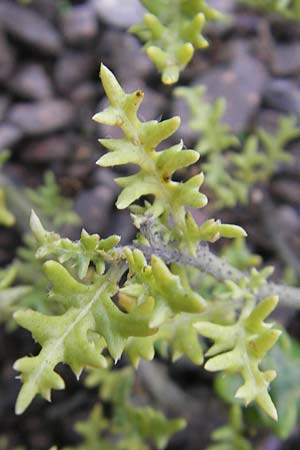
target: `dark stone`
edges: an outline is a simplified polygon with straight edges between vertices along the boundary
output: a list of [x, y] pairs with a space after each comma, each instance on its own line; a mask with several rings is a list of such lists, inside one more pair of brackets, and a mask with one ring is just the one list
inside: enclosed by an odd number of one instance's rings
[[77, 51], [68, 51], [62, 55], [57, 62], [54, 69], [54, 75], [57, 86], [60, 92], [67, 94], [71, 92], [75, 86], [87, 80], [92, 74], [98, 70], [97, 65], [95, 59], [95, 55], [92, 53]]
[[295, 180], [282, 179], [278, 179], [271, 184], [271, 190], [273, 195], [287, 203], [289, 203], [298, 207], [300, 206], [300, 183]]
[[[117, 176], [115, 172], [112, 169], [108, 168], [103, 168], [99, 166], [97, 166], [97, 167], [93, 172], [93, 176], [92, 180], [93, 184], [98, 185], [105, 185], [109, 187], [117, 193], [119, 189], [116, 184], [115, 179]], [[100, 158], [100, 153], [99, 156]]]
[[82, 191], [79, 195], [75, 203], [75, 209], [82, 219], [82, 225], [88, 232], [101, 234], [107, 227], [109, 223], [111, 210], [115, 199], [114, 193], [110, 187], [104, 185], [102, 186], [98, 186], [92, 189]]
[[264, 101], [267, 106], [279, 111], [300, 116], [300, 89], [298, 85], [293, 81], [280, 79], [272, 79], [268, 85], [264, 95]]
[[[144, 79], [155, 70], [153, 63], [141, 49], [141, 45], [136, 37], [127, 33], [111, 30], [106, 32], [105, 32], [101, 40], [101, 50], [103, 54], [103, 62], [105, 63], [107, 58], [110, 69], [117, 74], [119, 81], [124, 82], [138, 78]], [[112, 47], [115, 51], [111, 51]]]
[[130, 216], [130, 210], [119, 210], [113, 212], [113, 216], [111, 222], [105, 231], [105, 236], [108, 235], [114, 234], [118, 235], [122, 237], [122, 245], [131, 244], [136, 235], [136, 229], [133, 224], [132, 219]]
[[[300, 229], [300, 219], [298, 211], [290, 205], [283, 205], [276, 208], [276, 216], [277, 214], [276, 220], [282, 232], [287, 238], [292, 237], [292, 233], [299, 233]], [[300, 195], [300, 185], [298, 182], [297, 190]]]
[[16, 103], [11, 109], [8, 116], [10, 121], [20, 127], [24, 131], [27, 136], [32, 136], [45, 134], [66, 128], [72, 124], [74, 117], [74, 110], [70, 102], [63, 100], [58, 100], [51, 99], [32, 103]]
[[[60, 11], [61, 7], [59, 2], [51, 0], [39, 0], [34, 2], [34, 9], [41, 15], [48, 18], [48, 20], [53, 21], [56, 19], [57, 15]], [[61, 5], [64, 3], [62, 1]]]
[[261, 108], [255, 118], [255, 128], [262, 128], [268, 132], [269, 133], [273, 134], [277, 132], [280, 118], [282, 117], [282, 114], [274, 110]]
[[279, 76], [285, 76], [300, 73], [300, 45], [299, 41], [294, 43], [284, 44], [278, 45], [274, 48], [273, 52], [272, 65], [272, 71], [274, 75]]
[[0, 95], [0, 121], [4, 121], [3, 120], [5, 116], [9, 106], [10, 100], [7, 96], [3, 95]]
[[141, 3], [137, 0], [124, 1], [120, 2], [120, 0], [90, 0], [91, 4], [98, 15], [106, 24], [115, 26], [124, 29], [128, 29], [131, 25], [136, 24], [142, 20], [145, 10]]
[[16, 94], [23, 98], [35, 100], [42, 100], [51, 97], [53, 93], [52, 85], [44, 67], [38, 64], [29, 64], [20, 68], [9, 84], [10, 89]]
[[97, 36], [98, 29], [98, 25], [95, 13], [93, 9], [89, 4], [86, 3], [81, 5], [76, 6], [66, 11], [62, 16], [62, 20], [61, 25], [63, 34], [68, 43], [81, 45], [93, 39]]
[[0, 124], [0, 150], [1, 150], [12, 147], [22, 139], [23, 133], [21, 129], [17, 126], [13, 124], [4, 122]]
[[75, 87], [70, 96], [71, 100], [78, 105], [81, 105], [86, 106], [89, 102], [94, 100], [98, 98], [100, 93], [102, 92], [102, 87], [100, 82], [95, 83], [87, 81]]
[[71, 149], [69, 140], [64, 136], [51, 136], [49, 137], [36, 140], [38, 141], [31, 142], [24, 146], [23, 145], [21, 156], [22, 160], [27, 161], [39, 163], [43, 163], [65, 159]]
[[36, 49], [42, 53], [49, 55], [57, 55], [61, 49], [61, 39], [58, 32], [50, 22], [36, 12], [27, 7], [18, 5], [10, 1], [1, 0], [0, 7], [0, 24], [3, 28], [5, 30], [22, 42]]
[[[15, 64], [15, 54], [13, 48], [9, 44], [5, 35], [0, 31], [0, 82], [6, 81], [13, 71]], [[1, 23], [1, 18], [0, 20], [0, 25]]]

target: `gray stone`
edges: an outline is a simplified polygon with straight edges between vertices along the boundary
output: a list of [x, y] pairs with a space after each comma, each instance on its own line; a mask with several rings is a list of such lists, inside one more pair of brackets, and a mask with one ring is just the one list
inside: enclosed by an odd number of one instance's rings
[[23, 133], [21, 129], [17, 126], [13, 124], [4, 122], [0, 124], [0, 150], [4, 150], [4, 149], [13, 147], [16, 144], [22, 139], [23, 135]]
[[100, 83], [99, 82], [95, 83], [87, 81], [80, 84], [73, 89], [70, 96], [71, 100], [78, 105], [81, 105], [86, 106], [89, 102], [94, 100], [94, 99], [99, 97], [99, 93], [103, 92], [102, 91], [102, 88]]
[[229, 125], [234, 132], [239, 132], [245, 128], [254, 114], [257, 110], [261, 100], [268, 78], [266, 71], [261, 62], [250, 54], [248, 49], [248, 45], [242, 41], [237, 41], [233, 48], [233, 59], [231, 63], [227, 68], [217, 67], [210, 70], [202, 77], [198, 79], [196, 84], [205, 85], [207, 88], [206, 97], [209, 102], [215, 101], [219, 97], [224, 97], [228, 103], [224, 117], [224, 122]]
[[233, 13], [234, 10], [236, 5], [236, 1], [234, 0], [210, 0], [209, 5], [210, 7], [215, 8], [215, 9], [223, 14], [228, 14]]
[[36, 12], [27, 7], [19, 5], [7, 0], [1, 0], [0, 7], [0, 24], [3, 28], [5, 30], [24, 43], [47, 55], [55, 55], [61, 51], [61, 39], [58, 32], [50, 22]]
[[140, 1], [138, 0], [90, 0], [92, 6], [97, 13], [101, 20], [108, 24], [124, 29], [126, 29], [132, 25], [142, 21], [145, 10]]
[[65, 136], [55, 135], [44, 138], [39, 139], [29, 143], [23, 146], [20, 156], [22, 160], [27, 161], [39, 163], [51, 162], [52, 161], [62, 160], [67, 157], [70, 150], [70, 142]]
[[68, 43], [73, 44], [83, 44], [93, 39], [97, 36], [98, 29], [98, 25], [95, 13], [93, 8], [89, 4], [85, 3], [86, 4], [79, 5], [69, 9], [62, 16], [62, 20], [61, 25], [63, 34]]
[[74, 117], [74, 111], [70, 102], [58, 99], [51, 99], [32, 103], [15, 103], [9, 112], [8, 117], [10, 121], [22, 129], [27, 136], [32, 136], [45, 134], [66, 128], [72, 124]]
[[255, 118], [255, 128], [262, 128], [267, 131], [267, 132], [272, 134], [277, 132], [280, 118], [282, 117], [282, 114], [274, 110], [269, 109], [261, 108]]
[[[276, 208], [276, 219], [281, 230], [283, 234], [287, 237], [292, 237], [292, 233], [299, 233], [300, 229], [300, 220], [299, 214], [296, 209], [289, 205], [283, 205]], [[298, 182], [298, 195], [300, 192], [300, 185]]]
[[289, 203], [298, 207], [300, 206], [300, 185], [298, 181], [291, 179], [290, 180], [286, 179], [278, 179], [272, 183], [271, 189], [273, 195], [287, 203]]
[[109, 223], [111, 210], [115, 199], [114, 193], [110, 187], [103, 185], [105, 186], [98, 186], [92, 189], [81, 191], [75, 203], [75, 209], [82, 219], [82, 225], [88, 232], [101, 234], [107, 227]]
[[284, 44], [278, 45], [274, 48], [272, 58], [272, 71], [274, 75], [279, 76], [285, 76], [300, 73], [300, 45], [299, 41], [294, 43]]
[[71, 93], [75, 86], [85, 81], [95, 72], [95, 74], [97, 70], [96, 59], [94, 54], [90, 52], [76, 51], [67, 51], [60, 57], [56, 63], [54, 70], [54, 76], [56, 84], [58, 88], [61, 93], [66, 94]]
[[44, 67], [38, 64], [33, 63], [24, 66], [20, 68], [16, 74], [9, 83], [9, 87], [13, 92], [21, 97], [28, 99], [35, 100], [40, 100], [51, 97], [53, 93], [52, 85]]
[[264, 101], [267, 106], [279, 111], [300, 116], [300, 89], [298, 85], [293, 81], [281, 79], [274, 79], [270, 81], [264, 94]]
[[109, 67], [117, 76], [119, 80], [123, 83], [129, 80], [138, 78], [145, 79], [151, 72], [155, 71], [154, 65], [144, 52], [141, 49], [141, 45], [135, 36], [119, 31], [111, 30], [104, 33], [101, 42], [101, 49], [114, 49], [114, 51], [109, 53]]

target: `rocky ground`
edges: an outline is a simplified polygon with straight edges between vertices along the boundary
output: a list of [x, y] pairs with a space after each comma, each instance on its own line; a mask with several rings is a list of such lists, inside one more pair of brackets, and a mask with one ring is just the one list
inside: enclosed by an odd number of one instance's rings
[[[0, 151], [9, 147], [12, 156], [4, 172], [19, 188], [38, 186], [46, 169], [52, 169], [64, 194], [74, 199], [76, 210], [82, 219], [82, 224], [88, 231], [106, 235], [112, 233], [122, 234], [124, 242], [129, 241], [134, 233], [128, 212], [116, 212], [114, 205], [118, 189], [114, 183], [115, 171], [97, 168], [94, 164], [102, 151], [96, 139], [115, 133], [109, 128], [92, 123], [91, 116], [105, 104], [98, 72], [101, 61], [111, 68], [127, 90], [142, 88], [145, 92], [145, 100], [141, 109], [141, 117], [148, 119], [180, 114], [183, 120], [180, 132], [187, 146], [192, 145], [195, 137], [187, 128], [187, 111], [185, 105], [173, 97], [171, 88], [163, 86], [155, 69], [143, 52], [137, 39], [126, 32], [127, 28], [141, 19], [143, 12], [137, 1], [103, 0], [33, 0], [26, 5], [13, 0], [0, 0]], [[228, 105], [225, 120], [237, 134], [260, 125], [272, 130], [281, 112], [300, 116], [300, 29], [298, 24], [289, 23], [234, 7], [235, 1], [214, 1], [233, 16], [227, 23], [210, 25], [206, 32], [211, 45], [205, 52], [198, 52], [181, 79], [182, 84], [204, 83], [209, 100], [224, 95]], [[14, 381], [13, 362], [20, 355], [33, 352], [31, 338], [21, 330], [8, 335], [2, 327], [0, 331], [0, 435], [9, 436], [8, 450], [19, 444], [31, 449], [48, 449], [52, 442], [61, 446], [77, 442], [71, 425], [90, 408], [96, 392], [85, 392], [67, 368], [61, 368], [67, 381], [67, 391], [53, 394], [54, 401], [50, 406], [37, 399], [26, 414], [18, 419], [13, 412], [19, 382]], [[274, 264], [279, 274], [288, 265], [298, 271], [300, 254], [300, 142], [289, 149], [295, 156], [294, 164], [281, 166], [263, 190], [253, 190], [250, 206], [218, 213], [219, 217], [246, 227], [253, 250], [263, 255], [268, 263]], [[211, 429], [223, 422], [226, 408], [212, 395], [212, 379], [183, 360], [168, 370], [175, 393], [185, 391], [184, 401], [190, 404], [190, 428], [170, 445], [170, 449], [200, 450], [204, 447]], [[0, 264], [4, 265], [12, 258], [20, 238], [19, 230], [0, 228]], [[290, 442], [281, 444], [277, 439], [259, 437], [264, 450], [288, 450], [300, 447], [300, 438], [296, 433]], [[291, 317], [283, 312], [283, 320], [295, 337], [300, 337], [299, 316]], [[171, 405], [166, 402], [165, 409], [181, 415], [177, 403]]]

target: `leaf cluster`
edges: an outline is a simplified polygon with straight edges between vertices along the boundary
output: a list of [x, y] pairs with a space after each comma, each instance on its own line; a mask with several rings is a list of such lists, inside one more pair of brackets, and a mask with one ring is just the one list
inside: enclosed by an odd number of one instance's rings
[[26, 189], [26, 194], [36, 210], [41, 215], [52, 223], [54, 228], [60, 227], [62, 225], [76, 225], [80, 223], [80, 219], [73, 209], [73, 202], [63, 196], [52, 172], [49, 171], [44, 174], [44, 184], [35, 189]]
[[[4, 190], [3, 190], [0, 185], [0, 225], [8, 227], [14, 225], [15, 222], [15, 218], [11, 212], [7, 209], [5, 199], [5, 195]], [[3, 165], [7, 160], [11, 154], [7, 151], [2, 151], [0, 154], [0, 169], [1, 169]]]
[[153, 216], [169, 226], [169, 219], [174, 223], [173, 227], [168, 226], [170, 238], [188, 247], [192, 253], [200, 240], [216, 241], [221, 236], [232, 238], [244, 236], [245, 232], [239, 227], [232, 225], [222, 225], [220, 221], [210, 220], [198, 227], [192, 215], [185, 209], [190, 208], [203, 208], [207, 203], [207, 197], [199, 191], [204, 179], [202, 172], [193, 176], [184, 182], [175, 181], [174, 174], [180, 169], [188, 167], [195, 163], [199, 158], [199, 154], [193, 150], [183, 149], [183, 142], [158, 151], [156, 147], [178, 130], [180, 123], [179, 117], [175, 117], [159, 122], [152, 120], [144, 123], [140, 120], [137, 113], [143, 98], [143, 91], [137, 91], [130, 94], [125, 93], [111, 72], [102, 65], [100, 75], [104, 89], [109, 100], [109, 106], [103, 111], [94, 116], [95, 121], [103, 124], [120, 127], [125, 137], [118, 139], [101, 139], [100, 143], [109, 151], [100, 158], [97, 163], [104, 167], [120, 165], [131, 163], [137, 166], [139, 170], [133, 175], [117, 178], [116, 182], [123, 188], [117, 200], [116, 205], [119, 209], [125, 209], [144, 196], [153, 196], [155, 200], [151, 203], [147, 202], [142, 210], [143, 215]]
[[[154, 444], [155, 448], [162, 449], [166, 446], [171, 436], [176, 432], [181, 430], [185, 425], [185, 421], [181, 419], [168, 420], [162, 413], [148, 406], [137, 406], [133, 403], [131, 398], [134, 385], [134, 373], [131, 367], [128, 367], [117, 370], [105, 369], [98, 369], [90, 371], [85, 381], [85, 385], [90, 388], [99, 387], [99, 396], [102, 402], [108, 402], [112, 408], [110, 421], [105, 421], [101, 417], [101, 408], [97, 405], [88, 421], [77, 426], [78, 431], [89, 441], [88, 445], [83, 447], [86, 450], [102, 449], [102, 443], [96, 434], [84, 431], [91, 426], [102, 433], [106, 431], [115, 438], [116, 444], [109, 443], [106, 436], [106, 444], [108, 449], [116, 450], [120, 449], [125, 450], [146, 450], [150, 449], [150, 443]], [[90, 440], [94, 434], [96, 438], [93, 444]], [[96, 420], [94, 416], [98, 416]]]
[[145, 15], [142, 23], [131, 27], [130, 31], [138, 36], [142, 41], [146, 42], [145, 47], [147, 53], [149, 57], [155, 64], [158, 70], [162, 75], [162, 81], [166, 84], [172, 84], [178, 81], [180, 72], [185, 68], [192, 58], [195, 49], [205, 48], [208, 44], [202, 33], [202, 29], [206, 20], [214, 20], [219, 18], [220, 14], [214, 9], [209, 6], [205, 0], [140, 0], [148, 11]]
[[286, 150], [287, 145], [292, 141], [300, 137], [300, 128], [295, 117], [280, 117], [276, 134], [269, 133], [263, 129], [258, 129], [256, 133], [249, 135], [243, 143], [239, 143], [237, 137], [232, 134], [228, 126], [222, 123], [226, 105], [225, 99], [219, 98], [212, 105], [204, 100], [205, 86], [196, 86], [191, 88], [182, 87], [175, 89], [175, 95], [184, 98], [189, 106], [191, 118], [188, 125], [201, 135], [194, 148], [205, 156], [206, 160], [203, 165], [205, 176], [206, 184], [215, 195], [217, 208], [228, 207], [234, 207], [237, 203], [246, 204], [248, 200], [250, 188], [256, 183], [268, 180], [276, 170], [279, 164], [291, 162], [292, 157]]
[[[15, 364], [23, 383], [16, 405], [16, 413], [22, 413], [38, 393], [49, 401], [52, 389], [64, 389], [64, 381], [54, 368], [61, 362], [69, 365], [78, 378], [84, 367], [107, 368], [107, 354], [116, 362], [125, 351], [135, 365], [140, 358], [153, 359], [156, 345], [162, 342], [171, 348], [174, 359], [186, 355], [199, 365], [203, 362], [203, 350], [198, 334], [215, 342], [206, 354], [207, 360], [205, 366], [206, 370], [240, 373], [245, 381], [236, 394], [247, 404], [256, 401], [272, 418], [276, 418], [276, 411], [268, 393], [269, 382], [275, 377], [275, 372], [261, 369], [262, 358], [275, 342], [280, 332], [264, 321], [277, 303], [276, 297], [269, 297], [256, 305], [256, 291], [269, 273], [268, 269], [259, 272], [254, 270], [237, 284], [229, 280], [222, 284], [222, 289], [206, 299], [192, 287], [187, 269], [181, 264], [167, 265], [160, 256], [154, 254], [147, 260], [141, 249], [116, 247], [120, 239], [114, 235], [104, 239], [83, 231], [79, 241], [75, 242], [45, 230], [34, 213], [31, 220], [31, 228], [38, 243], [37, 258], [47, 259], [43, 266], [45, 275], [50, 285], [49, 302], [57, 307], [56, 313], [45, 314], [31, 309], [17, 311], [14, 316], [17, 323], [31, 332], [42, 348], [37, 355], [20, 358]], [[120, 127], [124, 138], [100, 140], [109, 151], [97, 163], [106, 166], [134, 163], [139, 168], [136, 174], [116, 179], [122, 189], [117, 201], [117, 207], [121, 209], [128, 207], [145, 195], [150, 196], [143, 206], [138, 206], [146, 218], [151, 216], [159, 224], [158, 229], [165, 230], [164, 240], [175, 246], [187, 246], [191, 253], [195, 252], [201, 240], [213, 241], [221, 237], [239, 237], [245, 234], [241, 228], [210, 220], [198, 226], [186, 207], [202, 208], [206, 203], [206, 198], [199, 190], [204, 177], [200, 173], [183, 182], [172, 179], [178, 169], [189, 166], [200, 158], [197, 151], [183, 149], [182, 143], [158, 151], [157, 146], [178, 128], [179, 118], [162, 121], [141, 122], [136, 114], [143, 97], [142, 91], [126, 94], [110, 71], [102, 65], [101, 77], [109, 102], [108, 107], [93, 118], [98, 122]], [[159, 431], [162, 420], [149, 411], [131, 412], [126, 413], [140, 430], [147, 430], [154, 421]], [[148, 238], [144, 234], [144, 245], [150, 249]]]
[[252, 450], [252, 447], [250, 443], [243, 435], [244, 427], [242, 413], [240, 406], [237, 404], [233, 404], [230, 411], [229, 423], [217, 429], [212, 433], [211, 437], [214, 442], [212, 445], [209, 445], [206, 450]]
[[[270, 392], [278, 413], [278, 419], [276, 422], [272, 421], [260, 410], [254, 407], [243, 413], [245, 423], [249, 423], [255, 425], [259, 428], [263, 426], [268, 427], [282, 440], [287, 438], [292, 432], [299, 421], [300, 408], [299, 379], [299, 364], [300, 348], [299, 344], [284, 331], [274, 347], [266, 356], [263, 366], [270, 365], [276, 366], [277, 376], [271, 386]], [[219, 395], [227, 402], [235, 405], [234, 391], [240, 380], [236, 377], [231, 375], [229, 376], [218, 376], [216, 379], [216, 388]]]
[[277, 14], [281, 16], [285, 19], [296, 21], [300, 20], [300, 0], [283, 0], [285, 1], [279, 0], [241, 0], [239, 1], [251, 7], [256, 9], [265, 11], [268, 13], [273, 13]]

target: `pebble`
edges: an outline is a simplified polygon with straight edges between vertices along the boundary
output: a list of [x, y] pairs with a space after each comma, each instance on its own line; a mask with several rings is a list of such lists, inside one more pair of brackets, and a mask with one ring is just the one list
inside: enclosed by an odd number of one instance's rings
[[279, 179], [274, 181], [271, 185], [271, 191], [273, 195], [282, 200], [286, 203], [289, 203], [298, 207], [300, 206], [300, 183], [297, 181], [292, 179], [288, 179]]
[[75, 86], [89, 78], [94, 72], [97, 73], [98, 69], [98, 65], [95, 59], [95, 53], [72, 50], [67, 50], [57, 61], [54, 68], [54, 78], [59, 91], [63, 94], [67, 94], [71, 93]]
[[292, 75], [300, 73], [300, 45], [299, 41], [294, 43], [284, 44], [278, 45], [274, 48], [273, 52], [272, 65], [271, 69], [273, 74], [277, 76], [285, 76]]
[[[155, 73], [155, 69], [153, 64], [146, 54], [146, 53], [142, 51], [141, 46], [137, 38], [130, 34], [115, 30], [105, 31], [101, 40], [101, 48], [103, 53], [103, 59], [104, 65], [108, 60], [108, 64], [111, 70], [117, 75], [120, 82], [125, 82], [132, 79], [139, 78], [143, 79], [143, 80], [153, 73]], [[111, 52], [112, 47], [115, 51]]]
[[233, 58], [231, 63], [227, 68], [217, 67], [210, 70], [202, 77], [198, 79], [196, 84], [204, 85], [207, 87], [206, 98], [210, 102], [214, 101], [219, 97], [223, 97], [227, 100], [227, 105], [224, 117], [224, 123], [228, 124], [235, 133], [239, 132], [246, 128], [250, 120], [257, 110], [260, 104], [261, 100], [268, 78], [267, 72], [259, 60], [250, 54], [247, 43], [243, 41], [236, 41], [233, 46]]
[[224, 14], [229, 14], [233, 13], [236, 6], [236, 1], [234, 0], [210, 0], [209, 5], [210, 7], [215, 9], [221, 13]]
[[74, 118], [74, 110], [71, 103], [65, 100], [55, 99], [50, 99], [37, 102], [29, 103], [15, 103], [9, 112], [8, 117], [10, 121], [21, 128], [27, 136], [35, 136], [49, 133], [69, 127], [72, 123]]
[[82, 219], [82, 226], [90, 233], [97, 233], [101, 234], [106, 229], [110, 222], [110, 216], [112, 207], [115, 199], [114, 193], [109, 186], [102, 185], [104, 186], [98, 186], [92, 189], [84, 190], [79, 193], [75, 203], [75, 211], [79, 214]]
[[92, 7], [89, 4], [85, 3], [74, 7], [68, 10], [62, 15], [61, 26], [62, 32], [67, 42], [72, 45], [82, 45], [89, 42], [94, 39], [97, 35], [98, 31], [98, 25], [95, 13]]
[[0, 26], [10, 34], [29, 46], [34, 48], [44, 54], [49, 55], [57, 55], [61, 50], [62, 41], [58, 32], [52, 24], [46, 19], [44, 17], [28, 7], [19, 5], [7, 0], [1, 0], [0, 7]]
[[[299, 233], [300, 229], [300, 224], [299, 215], [296, 210], [296, 209], [289, 205], [284, 205], [277, 207], [276, 215], [277, 215], [276, 219], [283, 233], [291, 238], [291, 233]], [[300, 186], [298, 182], [298, 192], [299, 194]]]
[[16, 74], [9, 83], [9, 88], [17, 95], [23, 98], [33, 100], [42, 100], [51, 97], [53, 93], [52, 85], [45, 69], [42, 65], [33, 63], [24, 66], [19, 69]]
[[264, 101], [265, 105], [278, 111], [290, 114], [294, 114], [300, 117], [300, 89], [298, 85], [293, 81], [284, 79], [272, 79], [269, 83], [264, 94]]
[[138, 0], [121, 1], [119, 0], [90, 0], [90, 2], [95, 11], [103, 22], [109, 25], [112, 25], [122, 29], [128, 29], [131, 25], [136, 24], [142, 21], [145, 10], [140, 1]]
[[3, 121], [0, 125], [0, 150], [2, 150], [13, 147], [15, 145], [22, 139], [23, 135], [23, 133], [21, 129], [17, 126], [13, 124], [5, 122], [3, 124]]
[[65, 159], [68, 155], [70, 150], [70, 144], [69, 139], [65, 136], [57, 135], [53, 135], [48, 137], [32, 141], [23, 146], [22, 152], [20, 156], [22, 160], [27, 161], [38, 163], [45, 163], [53, 161], [61, 160]]
[[91, 82], [87, 81], [80, 84], [73, 89], [71, 94], [70, 97], [73, 102], [80, 106], [81, 105], [84, 107], [88, 105], [88, 103], [89, 103], [95, 99], [99, 98], [99, 95], [103, 90], [100, 82]]

